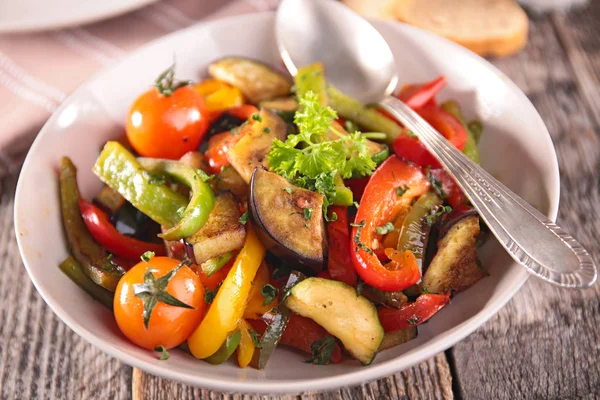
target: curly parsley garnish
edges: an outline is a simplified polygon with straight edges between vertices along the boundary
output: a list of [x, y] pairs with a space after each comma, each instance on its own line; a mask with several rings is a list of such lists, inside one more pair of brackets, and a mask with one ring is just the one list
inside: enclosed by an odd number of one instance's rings
[[327, 336], [322, 339], [312, 342], [310, 346], [311, 354], [311, 358], [305, 362], [320, 365], [324, 365], [332, 363], [332, 354], [335, 347], [336, 342], [334, 337]]

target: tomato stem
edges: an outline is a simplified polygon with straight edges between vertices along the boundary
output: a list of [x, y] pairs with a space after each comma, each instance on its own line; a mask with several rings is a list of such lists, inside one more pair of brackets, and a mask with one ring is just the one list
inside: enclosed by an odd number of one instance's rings
[[172, 95], [176, 90], [182, 87], [187, 86], [192, 84], [191, 80], [184, 81], [180, 81], [175, 79], [175, 62], [170, 67], [160, 74], [158, 78], [154, 81], [154, 87], [158, 90], [161, 95], [168, 97]]

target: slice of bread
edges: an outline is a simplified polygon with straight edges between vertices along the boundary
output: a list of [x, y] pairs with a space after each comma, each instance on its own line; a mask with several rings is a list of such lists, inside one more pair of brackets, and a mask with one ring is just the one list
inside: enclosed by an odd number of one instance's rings
[[396, 19], [443, 36], [458, 43], [483, 56], [502, 56], [514, 53], [524, 47], [527, 41], [528, 25], [527, 15], [514, 0], [342, 0], [349, 6], [361, 14], [379, 18]]

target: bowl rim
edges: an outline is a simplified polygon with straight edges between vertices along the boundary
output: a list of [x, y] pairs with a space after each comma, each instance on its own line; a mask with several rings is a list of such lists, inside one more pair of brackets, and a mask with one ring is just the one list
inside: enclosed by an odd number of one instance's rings
[[[501, 297], [487, 304], [485, 312], [481, 311], [460, 326], [447, 334], [444, 340], [430, 344], [424, 349], [414, 354], [410, 359], [400, 360], [394, 358], [367, 368], [334, 376], [315, 379], [262, 381], [220, 380], [190, 373], [174, 372], [162, 365], [145, 361], [122, 350], [86, 328], [75, 319], [70, 317], [58, 300], [42, 289], [36, 275], [32, 273], [27, 259], [24, 255], [22, 239], [19, 234], [21, 224], [18, 218], [20, 206], [18, 200], [22, 195], [21, 175], [33, 161], [33, 156], [43, 137], [72, 99], [86, 91], [88, 86], [119, 68], [126, 62], [148, 48], [201, 27], [240, 20], [262, 18], [275, 18], [275, 11], [239, 15], [198, 23], [181, 30], [173, 32], [145, 44], [111, 66], [101, 70], [85, 81], [75, 90], [66, 99], [45, 123], [32, 145], [23, 164], [15, 192], [14, 215], [15, 233], [20, 254], [27, 272], [37, 291], [59, 319], [78, 335], [107, 354], [126, 364], [151, 374], [194, 386], [225, 392], [257, 393], [266, 394], [298, 393], [310, 390], [318, 391], [331, 390], [344, 386], [359, 384], [393, 374], [422, 362], [448, 349], [469, 335], [497, 313], [514, 295], [528, 279], [530, 275], [524, 268], [520, 279]], [[549, 148], [552, 165], [551, 178], [553, 185], [548, 189], [549, 197], [549, 208], [546, 215], [555, 222], [558, 212], [560, 185], [558, 161], [553, 143], [547, 128], [537, 110], [517, 85], [491, 63], [467, 49], [446, 39], [412, 26], [395, 21], [387, 21], [368, 19], [372, 24], [393, 25], [399, 23], [412, 34], [424, 35], [452, 46], [454, 51], [461, 52], [473, 62], [481, 64], [503, 78], [504, 84], [522, 100], [530, 105], [535, 112], [530, 117], [537, 119], [550, 145]]]

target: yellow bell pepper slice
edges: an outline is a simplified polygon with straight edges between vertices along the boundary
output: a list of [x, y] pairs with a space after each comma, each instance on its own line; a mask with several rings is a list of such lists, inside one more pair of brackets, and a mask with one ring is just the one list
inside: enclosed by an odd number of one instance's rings
[[205, 317], [188, 340], [188, 344], [191, 352], [196, 358], [203, 359], [215, 353], [225, 341], [229, 333], [237, 328], [245, 310], [253, 280], [260, 266], [265, 254], [265, 250], [252, 228], [248, 225], [248, 231], [244, 245], [213, 301]]
[[241, 339], [239, 345], [237, 349], [237, 353], [238, 363], [241, 368], [244, 368], [249, 365], [253, 357], [255, 349], [255, 345], [249, 330], [253, 328], [243, 319], [241, 319], [239, 325], [239, 329], [241, 333]]
[[254, 285], [250, 289], [248, 304], [244, 312], [244, 319], [260, 319], [262, 315], [278, 305], [278, 298], [276, 297], [272, 302], [267, 305], [264, 305], [265, 298], [262, 294], [261, 291], [264, 286], [269, 283], [270, 273], [267, 265], [263, 261], [253, 281]]
[[217, 115], [222, 111], [226, 109], [244, 104], [244, 98], [242, 93], [238, 88], [221, 81], [213, 79], [208, 79], [196, 85], [195, 88], [200, 95], [204, 97], [206, 109], [212, 115]]

